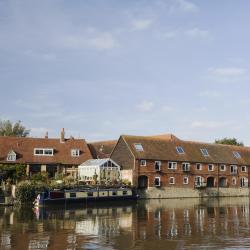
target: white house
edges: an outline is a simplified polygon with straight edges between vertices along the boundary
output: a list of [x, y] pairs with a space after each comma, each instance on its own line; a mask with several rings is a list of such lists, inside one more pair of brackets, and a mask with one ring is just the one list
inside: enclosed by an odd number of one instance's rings
[[121, 177], [120, 166], [111, 159], [110, 158], [106, 158], [104, 159], [90, 159], [78, 166], [78, 176], [80, 181], [92, 182], [96, 180], [96, 181], [100, 183], [103, 182], [110, 182], [117, 181], [121, 180]]

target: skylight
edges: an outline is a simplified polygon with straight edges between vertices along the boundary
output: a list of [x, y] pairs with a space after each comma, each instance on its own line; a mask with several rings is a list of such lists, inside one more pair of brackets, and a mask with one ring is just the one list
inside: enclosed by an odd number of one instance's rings
[[177, 153], [182, 154], [184, 154], [185, 153], [182, 147], [178, 146], [176, 148]]
[[144, 151], [142, 145], [139, 143], [135, 143], [134, 146], [137, 152], [138, 151]]
[[235, 151], [233, 151], [233, 154], [235, 158], [241, 158], [241, 156], [239, 152]]
[[208, 155], [209, 157], [209, 154], [207, 150], [208, 149], [200, 149], [203, 156], [207, 157]]

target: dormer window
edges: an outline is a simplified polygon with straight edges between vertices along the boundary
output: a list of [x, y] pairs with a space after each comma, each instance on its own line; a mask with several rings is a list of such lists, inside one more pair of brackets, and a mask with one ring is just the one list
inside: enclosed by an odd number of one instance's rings
[[176, 149], [177, 153], [180, 154], [184, 154], [185, 153], [182, 147], [181, 146], [177, 146]]
[[134, 146], [136, 150], [136, 151], [140, 152], [144, 151], [144, 150], [141, 143], [135, 143]]
[[78, 149], [71, 149], [71, 156], [74, 157], [79, 157], [80, 155], [80, 150]]
[[241, 156], [239, 152], [235, 151], [233, 151], [233, 153], [234, 157], [238, 159], [239, 158], [241, 158]]
[[54, 154], [54, 149], [48, 148], [35, 148], [34, 151], [34, 155], [39, 156], [53, 156]]
[[12, 150], [8, 153], [7, 158], [6, 160], [9, 161], [16, 161], [16, 153]]
[[200, 150], [203, 156], [208, 157], [209, 155], [208, 150], [205, 148], [201, 149]]

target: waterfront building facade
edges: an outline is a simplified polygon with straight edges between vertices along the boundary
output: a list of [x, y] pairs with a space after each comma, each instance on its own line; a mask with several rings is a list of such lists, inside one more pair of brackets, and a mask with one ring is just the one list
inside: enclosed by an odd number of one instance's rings
[[48, 138], [48, 134], [46, 134], [45, 138], [17, 137], [4, 136], [0, 137], [0, 164], [11, 165], [20, 163], [26, 165], [26, 173], [30, 176], [36, 173], [47, 172], [49, 177], [54, 177], [56, 173], [61, 173], [65, 175], [69, 175], [76, 178], [78, 171], [78, 165], [93, 157], [84, 139], [74, 139], [73, 137], [66, 139], [64, 129], [61, 130], [60, 138]]
[[181, 140], [173, 135], [145, 136], [135, 136], [121, 135], [110, 157], [121, 166], [122, 171], [126, 171], [128, 179], [131, 181], [132, 185], [146, 192], [147, 197], [157, 198], [158, 197], [166, 198], [171, 197], [195, 197], [203, 195], [232, 195], [248, 195], [249, 172], [250, 160], [250, 148], [246, 147], [235, 146], [187, 141]]

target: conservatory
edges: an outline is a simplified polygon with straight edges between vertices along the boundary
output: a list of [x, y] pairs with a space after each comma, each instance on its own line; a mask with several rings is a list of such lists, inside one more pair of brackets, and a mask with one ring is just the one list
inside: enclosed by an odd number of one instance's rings
[[106, 158], [104, 159], [94, 159], [88, 160], [80, 165], [78, 167], [78, 175], [79, 181], [82, 181], [88, 183], [110, 183], [119, 182], [121, 179], [120, 166], [111, 159], [110, 158]]

